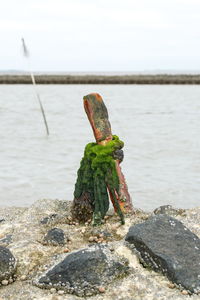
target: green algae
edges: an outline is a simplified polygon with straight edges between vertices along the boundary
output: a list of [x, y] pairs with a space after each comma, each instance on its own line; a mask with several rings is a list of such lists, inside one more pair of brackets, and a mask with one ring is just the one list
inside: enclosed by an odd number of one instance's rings
[[119, 190], [120, 186], [118, 175], [116, 170], [116, 166], [115, 161], [113, 157], [113, 153], [117, 150], [122, 148], [124, 144], [117, 135], [113, 135], [113, 139], [105, 145], [94, 143], [90, 143], [85, 146], [84, 156], [81, 161], [77, 179], [75, 186], [74, 196], [75, 200], [80, 198], [85, 194], [89, 195], [91, 206], [92, 204], [93, 216], [93, 225], [99, 225], [106, 214], [108, 210], [109, 206], [109, 202], [108, 189], [113, 200], [115, 208], [117, 212], [120, 217], [122, 224], [124, 224], [124, 217], [119, 204], [117, 200], [116, 194], [119, 194]]

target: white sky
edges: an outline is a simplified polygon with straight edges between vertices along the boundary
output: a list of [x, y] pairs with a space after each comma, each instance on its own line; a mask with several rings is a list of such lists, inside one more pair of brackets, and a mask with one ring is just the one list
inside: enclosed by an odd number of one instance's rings
[[31, 64], [33, 69], [37, 71], [126, 71], [159, 70], [200, 70], [200, 0], [0, 0], [0, 70], [15, 69], [24, 71], [27, 67], [27, 61], [22, 57], [21, 44], [21, 37], [24, 37], [31, 54]]

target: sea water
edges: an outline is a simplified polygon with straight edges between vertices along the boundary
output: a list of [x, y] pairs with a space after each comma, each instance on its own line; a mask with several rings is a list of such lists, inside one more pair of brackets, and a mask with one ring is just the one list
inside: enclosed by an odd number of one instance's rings
[[113, 134], [117, 134], [124, 143], [124, 159], [121, 166], [127, 182], [134, 206], [146, 210], [151, 210], [161, 205], [169, 204], [176, 207], [189, 208], [200, 205], [200, 86], [174, 85], [41, 85], [37, 87], [45, 110], [50, 132], [49, 138], [47, 137], [38, 101], [31, 85], [0, 85], [0, 206], [27, 206], [32, 204], [35, 200], [45, 198], [73, 200], [73, 194], [77, 173], [86, 143], [94, 141], [93, 133], [84, 111], [82, 97], [88, 93], [97, 92], [102, 96], [108, 109]]

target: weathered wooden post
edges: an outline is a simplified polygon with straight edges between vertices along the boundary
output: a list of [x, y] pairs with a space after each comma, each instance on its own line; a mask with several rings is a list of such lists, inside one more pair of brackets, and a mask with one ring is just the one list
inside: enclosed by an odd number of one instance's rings
[[122, 225], [124, 222], [124, 213], [132, 212], [132, 205], [131, 200], [125, 180], [124, 176], [121, 171], [120, 164], [123, 158], [123, 151], [121, 150], [124, 144], [118, 137], [112, 134], [107, 109], [100, 95], [95, 93], [87, 95], [83, 98], [85, 110], [93, 130], [96, 141], [97, 142], [86, 145], [83, 158], [79, 169], [77, 181], [75, 185], [74, 198], [72, 209], [72, 214], [75, 219], [81, 222], [84, 222], [92, 218], [94, 226], [95, 225], [101, 224], [101, 221], [104, 217], [109, 207], [109, 194], [115, 210], [120, 217]]

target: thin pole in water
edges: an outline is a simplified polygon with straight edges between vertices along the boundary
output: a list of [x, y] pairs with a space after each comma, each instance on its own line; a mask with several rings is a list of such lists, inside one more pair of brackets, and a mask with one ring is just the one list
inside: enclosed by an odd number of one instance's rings
[[[41, 101], [40, 96], [37, 90], [36, 85], [35, 78], [33, 73], [30, 67], [30, 66], [29, 64], [29, 69], [32, 82], [34, 88], [35, 94], [38, 100], [40, 107], [43, 117], [46, 129], [47, 135], [49, 135], [49, 130], [46, 118], [44, 109]], [[23, 52], [24, 56], [28, 59], [30, 55], [27, 47], [25, 43], [25, 42], [24, 38], [22, 38], [22, 42]]]

